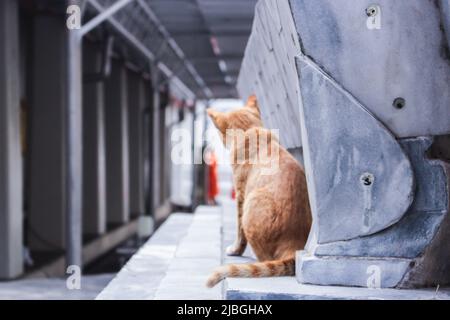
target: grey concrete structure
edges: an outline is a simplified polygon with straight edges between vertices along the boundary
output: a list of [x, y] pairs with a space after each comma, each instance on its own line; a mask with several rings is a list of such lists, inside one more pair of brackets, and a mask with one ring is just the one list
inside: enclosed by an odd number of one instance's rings
[[[440, 0], [437, 4], [440, 6], [441, 10], [442, 27], [444, 28], [447, 39], [447, 44], [449, 44], [450, 42], [450, 1], [448, 0]], [[444, 46], [442, 49], [443, 49], [443, 53], [448, 55], [448, 49], [450, 48]], [[444, 51], [447, 50], [447, 53]]]
[[129, 128], [130, 180], [129, 178], [130, 202], [130, 211], [133, 216], [142, 215], [145, 211], [144, 186], [144, 157], [143, 153], [144, 143], [143, 139], [144, 133], [143, 129], [144, 119], [143, 115], [146, 102], [144, 90], [149, 90], [142, 81], [140, 75], [133, 72], [128, 72], [128, 88]]
[[288, 277], [281, 278], [259, 279], [229, 279], [227, 287], [226, 296], [226, 300], [329, 300], [409, 300], [413, 301], [418, 300], [450, 300], [450, 289], [445, 289], [438, 290], [434, 289], [400, 290], [394, 289], [375, 289], [351, 287], [323, 286], [306, 285], [297, 283], [294, 278]]
[[[412, 202], [414, 189], [414, 177], [410, 161], [391, 133], [368, 112], [351, 96], [307, 58], [303, 56], [298, 59], [298, 64], [303, 102], [301, 112], [302, 126], [305, 134], [303, 138], [306, 157], [306, 167], [308, 175], [308, 187], [315, 224], [311, 237], [316, 237], [319, 244], [340, 240], [346, 240], [375, 233], [384, 229], [399, 221]], [[364, 122], [364, 126], [357, 125]]]
[[0, 271], [0, 279], [6, 279], [13, 278], [21, 274], [23, 269], [22, 252], [23, 201], [22, 196], [22, 162], [20, 136], [20, 94], [19, 71], [19, 42], [18, 3], [13, 0], [9, 0], [0, 2], [0, 151]]
[[162, 129], [164, 125], [161, 121], [161, 113], [159, 85], [160, 83], [160, 73], [155, 64], [152, 64], [151, 73], [152, 71], [152, 105], [151, 116], [152, 134], [151, 138], [152, 142], [151, 153], [151, 177], [152, 185], [151, 189], [152, 197], [150, 207], [152, 214], [155, 214], [156, 209], [161, 205], [161, 192], [160, 183], [162, 174], [161, 169], [162, 167], [160, 162], [161, 156], [161, 144], [160, 140]]
[[[411, 260], [407, 259], [397, 258], [385, 259], [384, 257], [377, 259], [373, 258], [367, 259], [362, 259], [359, 257], [349, 258], [345, 256], [335, 256], [319, 257], [311, 256], [306, 252], [300, 252], [297, 256], [296, 272], [298, 281], [303, 284], [338, 285], [356, 287], [362, 287], [379, 286], [382, 288], [393, 288], [399, 285], [407, 272], [409, 271]], [[372, 283], [371, 275], [375, 272], [377, 272], [377, 283]]]
[[[295, 57], [301, 53], [313, 58], [316, 63], [355, 97], [398, 137], [406, 137], [445, 134], [450, 133], [449, 107], [450, 97], [448, 86], [450, 74], [449, 53], [445, 30], [449, 29], [448, 0], [441, 0], [424, 4], [422, 0], [406, 0], [394, 2], [387, 0], [377, 2], [381, 9], [381, 28], [377, 30], [368, 30], [366, 9], [373, 4], [369, 1], [359, 1], [356, 6], [352, 1], [315, 1], [289, 0], [284, 1], [262, 0], [257, 5], [253, 31], [248, 44], [238, 83], [239, 93], [243, 97], [256, 93], [259, 97], [265, 123], [268, 127], [277, 129], [287, 127], [291, 128], [280, 133], [282, 143], [289, 148], [300, 146], [298, 87], [295, 68]], [[406, 101], [406, 107], [401, 109], [392, 108], [395, 99], [400, 97]], [[433, 105], [433, 108], [422, 109], [422, 105]], [[426, 25], [415, 22], [425, 20]]]
[[290, 149], [288, 150], [295, 158], [300, 164], [304, 165], [303, 150], [300, 146], [299, 148]]
[[[353, 299], [362, 300], [450, 300], [450, 290], [441, 286], [439, 290], [435, 288], [415, 290], [377, 289], [370, 288], [344, 287], [299, 284], [294, 277], [275, 277], [271, 278], [250, 279], [240, 278], [230, 278], [225, 281], [223, 298], [229, 300], [349, 300]], [[316, 273], [322, 277], [329, 275], [327, 279], [336, 279], [336, 273], [341, 273], [341, 278], [345, 278], [357, 285], [367, 287], [367, 266], [373, 266], [378, 262], [373, 258], [365, 267], [357, 262], [356, 267], [362, 268], [363, 272], [357, 274], [348, 272], [348, 268], [342, 268], [342, 263], [335, 265], [333, 260], [321, 260], [321, 266], [313, 265], [313, 268], [321, 267], [326, 268], [326, 272]], [[236, 207], [234, 203], [225, 200], [222, 204], [222, 252], [225, 252], [225, 248], [233, 243], [236, 235], [236, 217], [235, 213]], [[409, 267], [410, 259], [393, 259], [388, 261], [383, 260], [377, 261], [385, 267], [390, 269], [385, 278], [382, 277], [381, 281], [385, 281], [385, 286], [389, 282], [394, 283], [403, 275], [402, 271]], [[250, 247], [248, 248], [242, 257], [229, 257], [224, 255], [222, 259], [224, 264], [238, 264], [255, 262], [255, 257]], [[307, 258], [307, 262], [315, 258]], [[348, 263], [355, 263], [356, 259]]]
[[[66, 242], [66, 250], [65, 254], [67, 266], [82, 266], [82, 220], [83, 192], [82, 188], [83, 184], [83, 136], [82, 132], [83, 128], [82, 106], [83, 102], [83, 87], [82, 40], [78, 33], [67, 31], [67, 68], [66, 81], [67, 85], [65, 121], [66, 122], [65, 135], [65, 157], [64, 166], [65, 174], [64, 179], [66, 191], [65, 204], [65, 210], [66, 218], [65, 222]], [[81, 5], [80, 0], [69, 0], [68, 4]], [[67, 20], [66, 25], [60, 27], [67, 30]]]
[[374, 266], [380, 269], [380, 286], [385, 287], [416, 287], [450, 283], [450, 252], [447, 245], [449, 238], [449, 165], [439, 160], [429, 160], [427, 155], [435, 139], [423, 137], [450, 134], [450, 76], [448, 1], [380, 1], [375, 5], [369, 1], [293, 0], [285, 1], [261, 0], [257, 6], [255, 21], [238, 83], [239, 90], [243, 98], [255, 92], [260, 100], [264, 121], [267, 126], [281, 130], [281, 142], [290, 149], [302, 146], [314, 223], [305, 251], [297, 256], [297, 276], [300, 282], [324, 285], [366, 286], [369, 278], [368, 269]]
[[[366, 11], [373, 3], [369, 1], [338, 1], [328, 0], [317, 2], [290, 0], [296, 26], [300, 33], [303, 54], [313, 57], [314, 61], [368, 109], [399, 138], [445, 134], [450, 133], [450, 93], [449, 89], [450, 77], [450, 59], [444, 26], [443, 13], [439, 4], [449, 0], [430, 2], [414, 0], [391, 1], [387, 0], [377, 1], [379, 7], [380, 29], [370, 29], [366, 26], [368, 19]], [[403, 109], [392, 107], [394, 100], [400, 96], [406, 101]], [[431, 106], [423, 109], [424, 105]]]
[[[295, 67], [295, 58], [301, 51], [301, 45], [295, 31], [295, 23], [291, 13], [289, 1], [268, 1], [264, 0], [258, 2], [251, 36], [248, 42], [237, 85], [240, 96], [245, 99], [252, 94], [257, 94], [262, 114], [263, 121], [266, 127], [280, 130], [280, 142], [288, 149], [301, 147], [302, 143], [301, 138], [298, 87], [298, 79]], [[267, 27], [273, 25], [273, 29]]]
[[[100, 79], [96, 81], [89, 80], [90, 76], [84, 84], [83, 91], [83, 178], [84, 185], [83, 190], [83, 233], [89, 235], [102, 235], [106, 230], [106, 153], [105, 130], [105, 88], [104, 81], [107, 79]], [[100, 74], [101, 70], [102, 58], [99, 46], [94, 45], [85, 44], [83, 53], [84, 57], [84, 75]]]
[[[43, 251], [57, 251], [65, 248], [65, 215], [66, 211], [65, 156], [66, 134], [67, 78], [67, 51], [68, 39], [63, 17], [46, 15], [38, 15], [34, 17], [33, 28], [34, 45], [33, 50], [33, 69], [30, 131], [30, 153], [31, 161], [30, 174], [29, 215], [28, 219], [29, 225], [28, 233], [32, 249]], [[46, 81], [42, 81], [42, 74], [46, 75]]]
[[130, 210], [129, 177], [130, 172], [129, 165], [129, 154], [128, 107], [127, 76], [127, 71], [124, 66], [117, 61], [113, 61], [111, 76], [106, 80], [105, 103], [106, 135], [106, 153], [108, 161], [106, 166], [107, 196], [107, 222], [113, 224], [119, 224], [127, 222], [130, 217]]
[[448, 210], [448, 184], [445, 171], [449, 168], [438, 161], [425, 158], [426, 151], [431, 147], [433, 141], [430, 137], [420, 139], [408, 139], [401, 142], [402, 147], [407, 153], [416, 172], [416, 182], [414, 202], [401, 220], [393, 226], [382, 231], [370, 237], [355, 238], [349, 241], [339, 241], [318, 245], [315, 251], [317, 255], [321, 256], [334, 255], [332, 256], [348, 255], [352, 256], [381, 257], [387, 255], [394, 258], [404, 258], [413, 259], [419, 256], [433, 240]]

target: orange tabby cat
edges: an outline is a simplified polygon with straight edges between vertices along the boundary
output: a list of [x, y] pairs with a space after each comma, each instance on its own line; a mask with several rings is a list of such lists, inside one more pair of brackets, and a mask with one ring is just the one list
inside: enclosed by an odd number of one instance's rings
[[[221, 266], [208, 279], [207, 286], [211, 288], [227, 277], [257, 277], [290, 276], [295, 274], [295, 252], [304, 248], [307, 239], [312, 221], [309, 204], [305, 174], [300, 164], [279, 143], [277, 139], [270, 131], [263, 128], [256, 97], [251, 96], [245, 107], [233, 112], [225, 113], [209, 110], [208, 113], [224, 140], [227, 136], [227, 130], [241, 130], [245, 132], [243, 139], [239, 139], [232, 135], [232, 141], [229, 145], [232, 157], [233, 177], [236, 189], [238, 225], [237, 239], [234, 244], [227, 249], [227, 254], [233, 256], [243, 255], [248, 241], [260, 262], [251, 264]], [[269, 165], [267, 161], [261, 162], [255, 161], [258, 157], [260, 149], [267, 140], [269, 147], [264, 151], [269, 159], [273, 160]], [[239, 154], [245, 154], [244, 161], [236, 161]], [[276, 162], [277, 166], [272, 168], [272, 172], [268, 173], [268, 167]], [[257, 147], [251, 147], [256, 135]]]

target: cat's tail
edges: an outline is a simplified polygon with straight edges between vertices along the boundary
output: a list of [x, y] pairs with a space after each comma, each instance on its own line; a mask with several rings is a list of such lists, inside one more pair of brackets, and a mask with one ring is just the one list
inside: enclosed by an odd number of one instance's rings
[[289, 259], [261, 262], [251, 264], [231, 265], [222, 266], [215, 270], [208, 280], [206, 285], [208, 288], [212, 288], [227, 277], [236, 278], [257, 278], [268, 277], [291, 276], [295, 275], [295, 261], [294, 257]]

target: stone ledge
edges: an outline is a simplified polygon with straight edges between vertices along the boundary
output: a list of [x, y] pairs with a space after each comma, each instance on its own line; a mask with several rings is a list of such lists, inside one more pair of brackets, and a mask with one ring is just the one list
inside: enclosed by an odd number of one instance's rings
[[227, 279], [226, 300], [450, 300], [450, 288], [439, 290], [436, 295], [436, 290], [431, 289], [411, 290], [385, 289], [373, 289], [350, 287], [316, 286], [299, 284], [294, 277], [283, 277], [279, 278], [253, 279]]
[[[324, 286], [304, 285], [298, 283], [295, 277], [282, 277], [278, 278], [270, 278], [252, 279], [230, 278], [224, 281], [224, 298], [227, 300], [354, 300], [438, 300], [450, 300], [450, 288], [442, 289], [436, 294], [436, 290], [431, 289], [411, 290], [385, 289], [373, 289], [350, 287]], [[222, 224], [223, 222], [223, 242], [222, 246], [223, 250], [234, 241], [236, 230], [236, 208], [234, 202], [224, 202], [222, 207], [223, 211]], [[234, 263], [239, 264], [250, 263], [255, 261], [254, 255], [250, 247], [245, 252], [243, 257], [230, 257], [224, 256], [223, 261], [226, 264]]]

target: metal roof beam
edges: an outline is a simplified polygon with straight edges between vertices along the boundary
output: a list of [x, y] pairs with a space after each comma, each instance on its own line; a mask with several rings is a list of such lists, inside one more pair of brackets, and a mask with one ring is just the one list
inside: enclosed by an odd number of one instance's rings
[[159, 31], [163, 36], [166, 40], [169, 45], [181, 60], [183, 61], [186, 68], [197, 83], [202, 89], [204, 93], [207, 98], [213, 98], [213, 93], [207, 86], [205, 82], [198, 73], [195, 68], [190, 61], [188, 61], [184, 53], [166, 29], [162, 24], [149, 6], [142, 0], [136, 0], [137, 2], [148, 16], [152, 22], [156, 25]]
[[[142, 54], [152, 62], [156, 61], [154, 53], [149, 50], [143, 43], [132, 34], [120, 23], [113, 17], [109, 16], [106, 20], [131, 44]], [[166, 77], [170, 78], [173, 82], [187, 97], [191, 98], [195, 98], [196, 94], [183, 83], [168, 66], [161, 62], [158, 62], [157, 66]], [[103, 12], [105, 10], [102, 5], [99, 4], [97, 0], [87, 0], [91, 6], [99, 12]]]
[[177, 31], [171, 31], [171, 35], [174, 37], [182, 37], [193, 36], [191, 37], [200, 36], [205, 36], [226, 37], [240, 37], [245, 36], [247, 37], [249, 33], [250, 35], [251, 30], [227, 30], [213, 31], [209, 31], [201, 30], [203, 31], [189, 30], [181, 30]]
[[[103, 11], [100, 12], [97, 16], [93, 18], [82, 27], [79, 31], [79, 36], [82, 37], [86, 34], [88, 33], [106, 20], [108, 19], [117, 12], [135, 0], [119, 0], [108, 8]], [[90, 3], [90, 0], [86, 0], [89, 1]]]
[[243, 55], [221, 55], [217, 56], [197, 56], [189, 57], [189, 60], [193, 62], [194, 63], [216, 62], [220, 60], [226, 60], [224, 61], [234, 60], [241, 61], [243, 57]]

